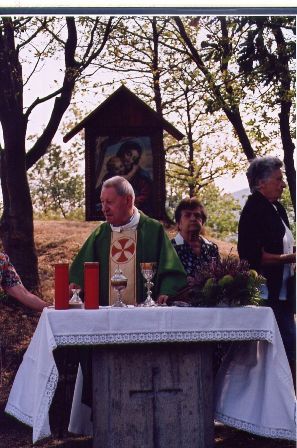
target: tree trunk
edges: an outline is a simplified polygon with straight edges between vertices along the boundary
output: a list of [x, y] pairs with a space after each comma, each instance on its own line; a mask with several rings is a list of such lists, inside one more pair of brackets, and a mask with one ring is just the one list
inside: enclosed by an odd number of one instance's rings
[[191, 114], [191, 110], [190, 101], [188, 96], [189, 90], [187, 86], [184, 93], [185, 95], [186, 105], [187, 121], [188, 127], [187, 134], [189, 147], [188, 164], [189, 173], [190, 177], [189, 190], [189, 195], [191, 198], [194, 197], [195, 193], [195, 188], [196, 186], [194, 180], [194, 149], [193, 134], [192, 129]]
[[1, 152], [1, 181], [4, 206], [3, 213], [0, 223], [0, 234], [4, 248], [21, 277], [24, 284], [28, 289], [36, 291], [39, 286], [39, 280], [37, 266], [37, 258], [35, 250], [33, 223], [33, 212], [26, 170], [25, 158], [26, 154], [25, 147], [27, 120], [23, 114], [23, 93], [22, 68], [19, 59], [18, 51], [15, 46], [13, 24], [11, 18], [3, 18], [3, 27], [0, 34], [0, 116], [3, 132], [4, 148]]
[[[25, 160], [25, 150], [23, 146], [25, 139], [23, 134], [24, 130], [20, 131], [20, 126], [15, 127], [13, 125], [10, 132], [5, 131], [5, 149], [1, 154], [1, 182], [2, 188], [4, 209], [0, 222], [0, 234], [3, 244], [4, 250], [9, 256], [16, 269], [21, 275], [22, 281], [27, 288], [32, 291], [38, 291], [39, 287], [38, 264], [34, 241], [33, 215], [33, 211], [26, 171]], [[13, 153], [10, 147], [18, 148], [17, 153], [17, 157], [13, 157]]]
[[[255, 154], [243, 125], [239, 109], [236, 107], [231, 107], [226, 103], [218, 85], [215, 82], [211, 73], [205, 65], [189, 36], [184, 26], [182, 21], [179, 17], [175, 17], [174, 19], [178, 27], [181, 36], [187, 46], [192, 59], [194, 61], [198, 68], [204, 76], [209, 87], [215, 97], [217, 102], [220, 106], [233, 126], [242, 147], [244, 153], [248, 160], [254, 159]], [[229, 97], [232, 92], [228, 91]]]
[[289, 66], [290, 62], [290, 59], [286, 51], [286, 42], [282, 30], [278, 27], [273, 27], [272, 31], [275, 37], [277, 45], [277, 52], [279, 57], [280, 65], [282, 69], [279, 74], [280, 80], [280, 90], [281, 106], [279, 118], [280, 131], [284, 154], [284, 164], [291, 198], [295, 214], [296, 216], [296, 172], [294, 164], [294, 152], [295, 146], [292, 140], [290, 129], [290, 113], [292, 105], [291, 86], [292, 78]]
[[237, 109], [231, 111], [231, 110], [224, 107], [223, 109], [227, 117], [233, 126], [242, 147], [244, 153], [247, 159], [250, 161], [254, 158], [255, 158], [255, 154], [250, 142], [250, 141], [245, 130], [239, 110]]
[[284, 154], [284, 162], [287, 180], [291, 198], [294, 209], [295, 215], [296, 217], [296, 172], [294, 164], [294, 151], [295, 147], [291, 137], [290, 131], [289, 114], [290, 106], [284, 102], [282, 102], [281, 107], [281, 111], [279, 115], [280, 121], [280, 129], [283, 148]]
[[[154, 98], [156, 107], [156, 111], [161, 120], [163, 117], [163, 113], [162, 98], [160, 86], [160, 80], [159, 57], [159, 34], [157, 28], [157, 18], [153, 16], [152, 20], [153, 38], [153, 55], [152, 66], [154, 94]], [[165, 178], [164, 181], [164, 188], [160, 188], [160, 196], [162, 193], [161, 202], [164, 206], [160, 216], [158, 218], [170, 223], [170, 220], [165, 210], [166, 196], [166, 191]], [[165, 173], [165, 165], [166, 167], [165, 155], [164, 142], [162, 137], [159, 148], [160, 158], [160, 170]]]

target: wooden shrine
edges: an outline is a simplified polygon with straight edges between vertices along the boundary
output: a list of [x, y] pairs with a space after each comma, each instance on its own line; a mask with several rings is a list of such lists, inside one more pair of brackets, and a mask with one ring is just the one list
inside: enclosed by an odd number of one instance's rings
[[165, 156], [163, 148], [163, 131], [166, 131], [179, 141], [183, 138], [183, 134], [146, 104], [126, 87], [122, 85], [92, 112], [73, 128], [70, 132], [66, 134], [63, 140], [67, 142], [81, 130], [85, 129], [85, 184], [86, 206], [86, 220], [99, 220], [103, 219], [100, 200], [100, 193], [103, 181], [115, 175], [120, 175], [127, 178], [133, 186], [136, 198], [135, 205], [150, 216], [159, 219], [166, 219], [165, 204], [166, 197], [165, 178]]

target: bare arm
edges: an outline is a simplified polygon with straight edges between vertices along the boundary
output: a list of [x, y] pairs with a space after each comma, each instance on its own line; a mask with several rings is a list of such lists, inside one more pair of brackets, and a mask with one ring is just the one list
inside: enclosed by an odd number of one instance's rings
[[36, 311], [42, 311], [44, 307], [48, 306], [45, 302], [37, 296], [28, 291], [23, 285], [17, 285], [15, 286], [5, 289], [6, 292], [24, 305]]
[[279, 264], [296, 263], [296, 253], [284, 254], [274, 254], [266, 252], [262, 249], [262, 255], [261, 264], [264, 265]]

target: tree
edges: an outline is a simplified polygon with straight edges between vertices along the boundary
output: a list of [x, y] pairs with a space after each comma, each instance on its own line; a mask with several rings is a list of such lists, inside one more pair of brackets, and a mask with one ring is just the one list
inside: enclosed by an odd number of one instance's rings
[[[207, 218], [206, 227], [214, 237], [223, 238], [236, 239], [237, 230], [238, 226], [239, 214], [241, 207], [239, 203], [232, 195], [223, 192], [213, 183], [209, 183], [197, 192], [196, 196], [203, 204], [207, 213]], [[175, 208], [184, 195], [181, 189], [174, 189], [172, 185], [168, 185], [168, 197], [167, 206], [169, 215], [173, 220]]]
[[295, 238], [296, 236], [296, 222], [294, 210], [289, 190], [286, 188], [283, 192], [282, 196], [280, 201], [284, 207], [287, 213], [290, 225], [291, 230]]
[[[173, 142], [171, 138], [166, 138], [166, 159], [167, 163], [166, 176], [168, 183], [173, 183], [173, 189], [179, 189], [191, 197], [197, 195], [199, 191], [219, 177], [227, 173], [234, 174], [239, 170], [240, 164], [237, 148], [232, 137], [227, 139], [223, 136], [228, 124], [220, 112], [208, 117], [203, 108], [203, 93], [199, 91], [199, 87], [194, 80], [186, 76], [187, 68], [180, 73], [175, 70], [175, 81], [171, 86], [178, 95], [172, 107], [177, 117], [176, 121], [187, 137], [181, 142]], [[169, 86], [165, 92], [168, 97]]]
[[[247, 95], [247, 91], [253, 92], [257, 89], [265, 98], [265, 84], [275, 87], [273, 91], [274, 101], [269, 103], [271, 108], [280, 102], [279, 124], [283, 146], [285, 167], [293, 203], [295, 204], [295, 173], [293, 157], [294, 147], [290, 134], [290, 112], [292, 104], [292, 92], [291, 87], [294, 70], [292, 66], [293, 62], [294, 48], [293, 39], [285, 38], [283, 30], [292, 31], [296, 18], [247, 18], [225, 17], [221, 16], [210, 19], [206, 18], [207, 39], [201, 40], [194, 38], [193, 25], [196, 30], [203, 28], [203, 18], [184, 20], [175, 16], [175, 21], [184, 45], [189, 57], [194, 61], [199, 71], [203, 75], [211, 95], [207, 100], [209, 113], [221, 109], [233, 126], [246, 158], [251, 161], [256, 155], [240, 107]], [[254, 76], [254, 62], [257, 62], [259, 70]], [[240, 55], [239, 51], [239, 45], [243, 47]], [[259, 51], [253, 51], [258, 47]]]
[[296, 196], [296, 173], [294, 165], [294, 151], [295, 147], [292, 136], [296, 126], [291, 127], [292, 116], [291, 112], [295, 95], [293, 87], [295, 80], [295, 70], [292, 62], [296, 57], [296, 41], [295, 37], [296, 17], [245, 17], [240, 20], [239, 24], [243, 27], [248, 23], [250, 26], [246, 39], [242, 46], [238, 62], [247, 82], [251, 84], [255, 80], [263, 84], [272, 92], [269, 98], [270, 107], [279, 108], [279, 129], [281, 137], [284, 155], [284, 163], [291, 197], [295, 210]]
[[[195, 65], [184, 51], [176, 51], [180, 39], [172, 26], [172, 18], [162, 17], [138, 17], [131, 19], [124, 17], [108, 44], [109, 56], [103, 66], [114, 72], [119, 72], [124, 76], [128, 76], [138, 94], [150, 104], [154, 104], [155, 109], [159, 115], [173, 121], [184, 133], [186, 137], [182, 142], [177, 142], [165, 136], [165, 147], [160, 149], [161, 155], [165, 150], [166, 160], [166, 180], [182, 188], [186, 187], [190, 196], [220, 175], [237, 170], [236, 162], [240, 160], [231, 142], [236, 140], [231, 137], [227, 143], [221, 137], [224, 126], [226, 129], [226, 120], [220, 111], [209, 118], [204, 109], [204, 97], [207, 93], [203, 87], [203, 77], [196, 74]], [[232, 150], [232, 158], [228, 160], [226, 154], [227, 149]]]
[[[26, 171], [31, 167], [46, 153], [64, 114], [69, 106], [76, 85], [96, 57], [101, 56], [112, 29], [112, 18], [76, 19], [72, 17], [60, 18], [34, 17], [3, 17], [0, 22], [0, 121], [2, 126], [4, 146], [1, 151], [1, 181], [4, 207], [0, 225], [0, 232], [4, 248], [9, 254], [13, 263], [21, 275], [24, 283], [31, 290], [37, 289], [39, 283], [37, 258], [35, 250], [33, 227], [33, 211]], [[35, 98], [27, 108], [24, 104], [24, 90], [30, 81], [33, 83], [45, 56], [60, 58], [62, 53], [64, 58], [63, 78], [60, 82], [60, 86], [41, 98]], [[54, 99], [50, 117], [47, 124], [31, 148], [26, 148], [26, 136], [29, 117], [34, 109], [45, 102]], [[24, 69], [26, 62], [23, 55], [24, 48], [28, 49], [31, 69], [24, 80]], [[78, 38], [77, 23], [79, 21], [81, 33]]]
[[51, 216], [51, 214], [68, 218], [76, 214], [81, 215], [84, 208], [84, 184], [82, 176], [79, 172], [79, 161], [76, 148], [71, 147], [67, 153], [61, 151], [61, 147], [57, 145], [51, 145], [47, 154], [35, 164], [33, 168], [28, 172], [32, 200], [34, 207], [34, 211], [41, 213], [42, 216]]
[[230, 194], [224, 193], [217, 187], [213, 184], [209, 184], [206, 188], [202, 189], [199, 195], [199, 198], [206, 208], [208, 218], [206, 224], [208, 228], [210, 228], [212, 235], [221, 238], [232, 238], [236, 240], [238, 226], [239, 214], [241, 207], [238, 201]]
[[[219, 17], [212, 20], [213, 26], [216, 19], [221, 24], [215, 28], [218, 33], [215, 43], [208, 40], [200, 46], [204, 49], [207, 45], [211, 47], [211, 51], [210, 55], [205, 57], [206, 62], [194, 44], [183, 22], [179, 17], [175, 17], [175, 21], [178, 27], [181, 36], [188, 50], [188, 54], [204, 77], [212, 97], [208, 101], [208, 106], [209, 112], [222, 109], [233, 126], [236, 132], [245, 154], [248, 159], [254, 158], [254, 152], [244, 127], [239, 106], [240, 98], [237, 86], [235, 82], [236, 79], [229, 69], [230, 60], [232, 56], [232, 46], [230, 42], [229, 30], [226, 23], [226, 18]], [[211, 67], [207, 65], [208, 60], [212, 58], [215, 63], [215, 72]], [[207, 34], [208, 39], [213, 36]]]

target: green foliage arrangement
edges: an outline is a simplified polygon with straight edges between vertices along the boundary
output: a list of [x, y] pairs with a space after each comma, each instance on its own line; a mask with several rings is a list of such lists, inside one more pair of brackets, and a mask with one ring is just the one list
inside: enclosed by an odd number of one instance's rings
[[196, 274], [190, 285], [180, 292], [177, 296], [169, 298], [169, 305], [179, 301], [194, 307], [235, 306], [258, 305], [261, 303], [260, 290], [261, 285], [265, 284], [265, 279], [254, 270], [249, 269], [249, 264], [245, 261], [230, 256], [221, 260], [213, 259], [211, 263], [204, 265]]

